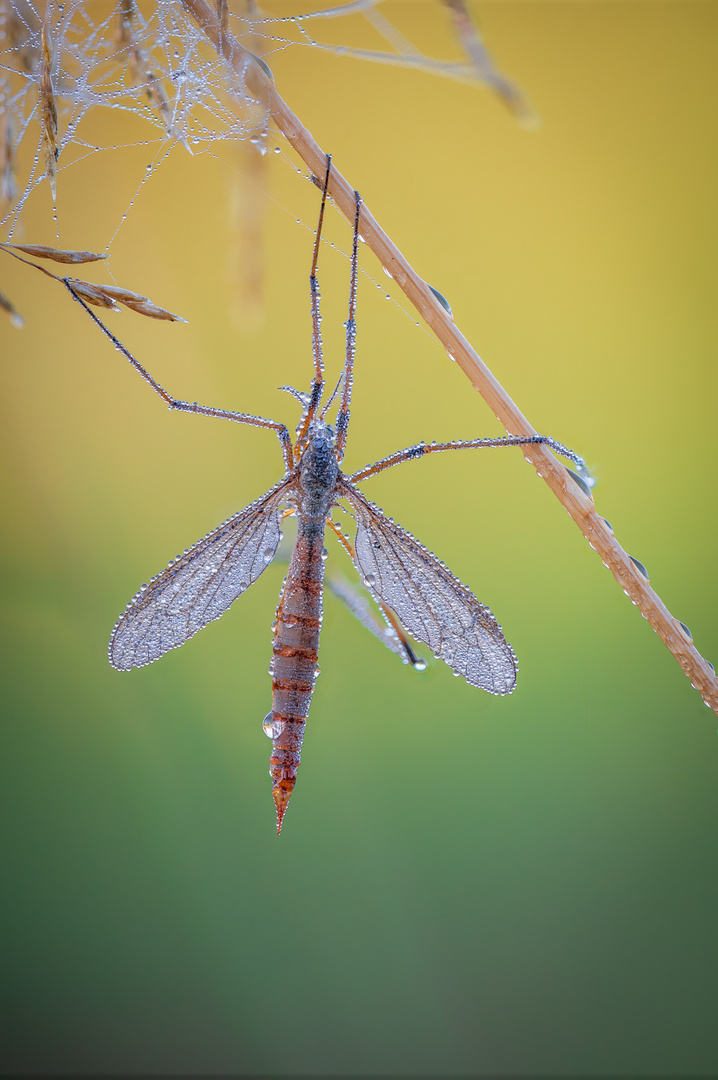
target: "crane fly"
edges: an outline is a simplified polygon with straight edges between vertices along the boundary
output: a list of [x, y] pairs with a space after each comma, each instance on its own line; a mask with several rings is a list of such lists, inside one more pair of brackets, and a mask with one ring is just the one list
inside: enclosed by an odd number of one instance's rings
[[[65, 282], [69, 289], [103, 331], [170, 408], [273, 430], [280, 440], [285, 466], [285, 476], [265, 495], [218, 526], [173, 561], [134, 596], [115, 625], [109, 645], [109, 661], [119, 671], [142, 666], [181, 645], [211, 621], [220, 617], [261, 575], [274, 558], [281, 538], [280, 521], [286, 512], [297, 517], [297, 536], [273, 625], [272, 708], [263, 725], [273, 744], [269, 765], [279, 833], [295, 783], [316, 674], [323, 605], [325, 534], [327, 525], [336, 532], [396, 636], [392, 647], [417, 667], [423, 667], [411, 648], [406, 634], [423, 643], [470, 684], [494, 694], [511, 694], [516, 682], [517, 660], [492, 612], [431, 553], [365, 497], [356, 484], [389, 468], [431, 453], [461, 449], [545, 444], [584, 469], [582, 458], [547, 436], [503, 437], [414, 445], [347, 476], [341, 470], [347, 439], [354, 372], [359, 231], [362, 201], [356, 192], [344, 368], [334, 391], [322, 405], [325, 386], [317, 266], [331, 164], [328, 156], [310, 275], [314, 376], [308, 395], [283, 386], [302, 402], [303, 409], [294, 444], [284, 423], [182, 401], [169, 395]], [[357, 524], [354, 544], [344, 535], [329, 514], [343, 499]], [[333, 427], [326, 418], [336, 396], [340, 395]]]

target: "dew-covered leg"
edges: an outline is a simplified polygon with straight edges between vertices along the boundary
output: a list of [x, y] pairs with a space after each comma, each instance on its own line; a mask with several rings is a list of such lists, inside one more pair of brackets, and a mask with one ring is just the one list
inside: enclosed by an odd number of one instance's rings
[[[418, 672], [426, 669], [426, 663], [414, 653], [399, 619], [393, 611], [379, 599], [371, 594], [371, 590], [365, 585], [377, 605], [380, 609], [394, 636], [392, 642], [388, 641], [385, 635], [380, 633], [380, 624], [376, 624], [376, 631], [372, 625], [367, 623], [362, 613], [358, 611], [352, 597], [343, 590], [332, 585], [332, 589], [349, 608], [353, 614], [377, 636], [392, 651], [398, 652], [403, 657], [404, 663], [410, 663]], [[327, 523], [334, 532], [356, 566], [356, 555], [354, 546], [348, 538], [343, 534], [339, 525], [328, 518]], [[394, 648], [396, 643], [400, 648]]]
[[496, 447], [509, 447], [535, 445], [544, 445], [574, 463], [581, 472], [588, 474], [588, 470], [584, 461], [581, 457], [551, 437], [536, 435], [527, 437], [519, 436], [508, 436], [427, 444], [423, 442], [395, 453], [371, 465], [366, 466], [348, 478], [354, 484], [401, 463], [432, 453], [454, 450]]
[[349, 421], [354, 372], [354, 363], [356, 348], [356, 303], [357, 293], [359, 224], [362, 201], [360, 194], [355, 191], [356, 204], [351, 261], [349, 309], [346, 327], [346, 351], [341, 404], [338, 411], [336, 427], [336, 450], [338, 463], [342, 461], [345, 451]]
[[109, 329], [95, 313], [73, 289], [70, 283], [65, 279], [66, 286], [74, 298], [83, 308], [105, 335], [130, 363], [138, 373], [168, 405], [170, 409], [230, 420], [235, 422], [268, 429], [276, 432], [281, 444], [286, 473], [290, 473], [293, 467], [292, 445], [288, 430], [284, 424], [252, 415], [205, 406], [176, 399], [165, 390]]
[[321, 400], [324, 387], [324, 372], [323, 349], [321, 334], [320, 293], [317, 272], [318, 257], [326, 203], [328, 184], [331, 171], [331, 155], [327, 155], [326, 170], [322, 190], [322, 197], [313, 253], [310, 275], [311, 310], [312, 320], [312, 347], [314, 366], [314, 378], [306, 409], [297, 433], [299, 444], [304, 438]]

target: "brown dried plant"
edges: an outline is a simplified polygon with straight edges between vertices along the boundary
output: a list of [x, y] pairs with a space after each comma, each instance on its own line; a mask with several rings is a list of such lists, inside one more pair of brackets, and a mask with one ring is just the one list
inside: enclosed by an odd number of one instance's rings
[[[621, 547], [607, 521], [598, 514], [590, 488], [576, 480], [544, 445], [525, 447], [524, 455], [556, 496], [628, 596], [663, 641], [708, 706], [718, 715], [718, 681], [712, 665], [698, 652], [685, 625], [673, 616], [650, 584], [644, 567]], [[458, 365], [510, 435], [528, 437], [537, 432], [462, 333], [431, 287], [418, 275], [365, 206], [362, 218], [362, 237]], [[267, 107], [272, 120], [314, 175], [321, 175], [327, 155], [278, 92], [268, 66], [248, 52], [234, 37], [223, 29], [217, 9], [204, 0], [181, 0], [184, 9], [191, 14], [218, 52], [221, 44], [226, 62], [245, 79], [250, 92]], [[345, 217], [352, 222], [355, 206], [354, 187], [335, 168], [328, 191]]]
[[[85, 303], [117, 311], [121, 311], [120, 304], [149, 318], [166, 321], [187, 322], [182, 317], [152, 303], [147, 296], [114, 285], [103, 285], [72, 277], [60, 277], [42, 266], [22, 257], [19, 253], [64, 264], [82, 264], [106, 259], [105, 255], [84, 251], [56, 249], [41, 245], [14, 245], [0, 243], [0, 249], [66, 286], [73, 296], [80, 297]], [[20, 318], [8, 300], [1, 305], [13, 319]]]

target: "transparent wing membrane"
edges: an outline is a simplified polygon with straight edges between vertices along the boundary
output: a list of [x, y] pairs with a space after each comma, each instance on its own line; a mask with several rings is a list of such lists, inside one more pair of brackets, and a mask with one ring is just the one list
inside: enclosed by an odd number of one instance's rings
[[283, 481], [263, 497], [226, 521], [180, 556], [136, 594], [114, 628], [109, 647], [110, 662], [117, 669], [126, 670], [153, 662], [170, 649], [177, 648], [211, 621], [219, 618], [238, 597], [255, 582], [272, 560], [280, 541], [279, 512], [287, 493], [288, 481]]
[[351, 503], [357, 522], [355, 550], [357, 568], [371, 591], [394, 611], [407, 631], [416, 639], [428, 645], [434, 653], [470, 684], [495, 694], [508, 694], [514, 689], [517, 669], [515, 656], [493, 614], [431, 553], [399, 526], [389, 520], [352, 485], [343, 480], [337, 492]]
[[387, 618], [383, 625], [374, 617], [367, 600], [356, 587], [339, 574], [335, 574], [328, 581], [329, 588], [346, 606], [351, 613], [360, 623], [382, 642], [385, 647], [399, 656], [406, 665], [410, 663], [419, 670], [424, 670], [427, 665], [412, 652], [408, 643], [404, 644]]

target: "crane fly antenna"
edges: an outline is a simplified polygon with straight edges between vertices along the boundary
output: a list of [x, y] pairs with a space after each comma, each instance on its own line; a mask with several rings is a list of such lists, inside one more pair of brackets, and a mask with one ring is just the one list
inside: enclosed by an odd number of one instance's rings
[[322, 197], [313, 253], [310, 275], [311, 310], [312, 320], [312, 348], [315, 373], [308, 406], [297, 433], [299, 444], [302, 442], [314, 417], [323, 393], [324, 383], [324, 372], [323, 349], [321, 337], [320, 293], [318, 280], [316, 272], [331, 168], [332, 157], [328, 153], [326, 169], [322, 191]]

